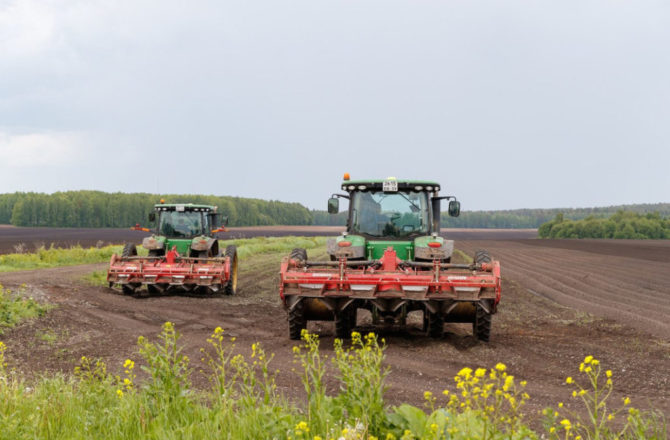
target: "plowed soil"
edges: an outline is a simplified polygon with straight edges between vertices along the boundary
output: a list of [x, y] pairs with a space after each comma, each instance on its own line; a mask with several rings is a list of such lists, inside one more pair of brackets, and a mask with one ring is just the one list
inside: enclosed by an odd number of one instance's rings
[[[444, 338], [435, 341], [421, 334], [418, 315], [407, 330], [388, 328], [379, 330], [388, 343], [387, 361], [390, 368], [388, 400], [393, 403], [408, 402], [421, 405], [424, 390], [440, 391], [452, 387], [454, 374], [462, 367], [490, 367], [502, 361], [517, 378], [527, 380], [531, 401], [526, 412], [536, 418], [539, 410], [562, 401], [573, 406], [565, 376], [578, 376], [577, 367], [585, 355], [593, 355], [614, 372], [616, 399], [629, 395], [638, 408], [652, 405], [670, 415], [670, 319], [670, 241], [597, 241], [497, 240], [489, 234], [482, 240], [465, 239], [457, 242], [457, 247], [471, 255], [479, 248], [486, 248], [503, 264], [503, 297], [498, 314], [494, 317], [491, 343], [478, 343], [471, 335], [471, 325], [449, 323]], [[105, 264], [0, 274], [0, 283], [13, 288], [26, 282], [28, 293], [58, 305], [42, 319], [24, 324], [0, 336], [8, 346], [9, 363], [30, 377], [46, 371], [71, 372], [81, 355], [105, 358], [112, 371], [118, 370], [125, 357], [137, 359], [137, 335], [154, 336], [164, 321], [172, 321], [183, 334], [182, 341], [197, 370], [201, 369], [198, 351], [215, 326], [221, 325], [229, 336], [236, 336], [239, 349], [248, 353], [251, 343], [259, 341], [276, 356], [272, 364], [281, 371], [277, 381], [287, 395], [299, 398], [304, 393], [293, 369], [286, 317], [277, 296], [279, 255], [267, 255], [241, 261], [240, 287], [237, 296], [194, 297], [190, 296], [130, 297], [80, 281], [82, 276], [94, 270], [105, 270]], [[309, 328], [320, 333], [324, 352], [332, 353], [333, 323], [312, 323]], [[205, 387], [208, 381], [196, 372], [195, 383]], [[368, 330], [366, 316], [358, 318], [364, 332]]]
[[[53, 228], [41, 227], [31, 228], [0, 225], [0, 254], [15, 252], [15, 247], [20, 246], [27, 251], [31, 251], [41, 246], [50, 247], [68, 247], [78, 245], [85, 247], [133, 242], [139, 244], [148, 233], [126, 229], [102, 228]], [[340, 234], [345, 228], [336, 226], [258, 226], [254, 227], [232, 227], [217, 235], [221, 239], [252, 238], [262, 236], [324, 236]], [[528, 239], [537, 237], [537, 231], [533, 229], [442, 229], [454, 239]]]

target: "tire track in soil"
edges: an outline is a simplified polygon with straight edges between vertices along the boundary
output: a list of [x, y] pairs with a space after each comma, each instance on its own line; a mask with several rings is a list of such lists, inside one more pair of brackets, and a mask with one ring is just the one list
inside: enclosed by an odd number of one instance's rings
[[[447, 324], [444, 339], [432, 340], [423, 335], [416, 326], [404, 331], [385, 329], [378, 332], [388, 342], [387, 363], [391, 368], [387, 398], [393, 405], [405, 402], [422, 405], [424, 389], [438, 394], [445, 388], [453, 389], [453, 377], [461, 367], [490, 367], [503, 361], [515, 377], [529, 381], [528, 390], [532, 397], [526, 412], [534, 419], [543, 407], [562, 401], [569, 405], [569, 388], [564, 384], [565, 376], [572, 374], [585, 355], [592, 354], [615, 373], [615, 400], [628, 394], [640, 408], [649, 403], [670, 414], [670, 384], [666, 373], [670, 358], [670, 342], [637, 328], [638, 315], [617, 314], [618, 321], [584, 314], [603, 295], [622, 295], [631, 283], [627, 281], [636, 271], [647, 276], [659, 270], [658, 262], [637, 263], [633, 256], [610, 256], [577, 250], [524, 244], [520, 241], [457, 241], [457, 247], [472, 254], [475, 248], [488, 248], [494, 256], [503, 260], [503, 301], [493, 320], [491, 344], [478, 343], [471, 335], [471, 325]], [[199, 350], [215, 326], [221, 325], [229, 336], [236, 336], [239, 351], [248, 355], [252, 342], [261, 342], [266, 350], [275, 354], [273, 365], [280, 370], [277, 380], [279, 389], [290, 398], [302, 399], [304, 390], [293, 368], [291, 349], [296, 343], [288, 339], [286, 317], [277, 297], [279, 256], [268, 255], [241, 262], [240, 291], [235, 297], [218, 296], [210, 297], [170, 296], [135, 298], [113, 293], [105, 288], [88, 286], [77, 279], [85, 273], [106, 268], [105, 264], [0, 274], [0, 282], [12, 288], [26, 282], [30, 291], [40, 291], [59, 306], [42, 318], [6, 332], [0, 338], [8, 344], [9, 363], [31, 378], [46, 371], [71, 372], [82, 355], [104, 358], [113, 374], [127, 357], [138, 359], [136, 344], [138, 335], [155, 336], [165, 320], [173, 321], [183, 336], [181, 341], [195, 368], [194, 381], [196, 386], [207, 387], [207, 379], [200, 374]], [[310, 323], [310, 330], [319, 332], [324, 355], [332, 356], [333, 323]], [[667, 286], [662, 279], [646, 285], [644, 296], [652, 295]], [[37, 336], [48, 329], [60, 336], [54, 344], [47, 344]], [[335, 392], [339, 385], [331, 378], [327, 380], [328, 391]], [[587, 299], [574, 297], [581, 289], [588, 292]], [[659, 293], [659, 306], [665, 307], [668, 299]], [[529, 288], [552, 300], [531, 294]], [[611, 293], [608, 289], [607, 280], [612, 280]], [[361, 332], [371, 329], [362, 325]]]

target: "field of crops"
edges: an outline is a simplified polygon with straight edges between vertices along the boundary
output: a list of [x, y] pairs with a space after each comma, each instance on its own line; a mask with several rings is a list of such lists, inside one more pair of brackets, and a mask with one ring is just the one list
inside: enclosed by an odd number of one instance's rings
[[[429, 339], [420, 331], [421, 317], [410, 317], [409, 329], [371, 327], [369, 316], [361, 316], [356, 330], [364, 336], [373, 329], [379, 338], [341, 347], [334, 342], [332, 323], [313, 323], [308, 330], [320, 336], [318, 351], [309, 339], [298, 344], [288, 339], [286, 317], [277, 296], [278, 263], [293, 245], [294, 238], [240, 240], [240, 285], [237, 296], [158, 296], [142, 298], [123, 296], [97, 283], [91, 273], [103, 271], [107, 264], [83, 260], [83, 265], [2, 272], [0, 284], [37, 302], [51, 304], [50, 311], [3, 331], [2, 426], [20, 437], [68, 438], [75, 424], [84, 423], [90, 436], [117, 438], [219, 438], [228, 432], [235, 438], [340, 438], [401, 438], [408, 429], [415, 438], [480, 438], [488, 428], [493, 437], [505, 432], [519, 438], [532, 429], [546, 437], [565, 437], [566, 419], [572, 424], [568, 433], [576, 433], [575, 413], [588, 417], [582, 397], [593, 396], [588, 375], [600, 370], [600, 386], [607, 388], [607, 379], [614, 380], [604, 419], [621, 408], [608, 423], [615, 429], [625, 429], [630, 407], [670, 414], [670, 382], [666, 373], [670, 355], [670, 327], [665, 320], [670, 302], [670, 281], [663, 274], [670, 273], [670, 245], [662, 241], [574, 241], [532, 240], [512, 234], [470, 231], [457, 242], [457, 248], [468, 254], [487, 247], [503, 266], [503, 299], [494, 321], [490, 344], [479, 343], [471, 336], [468, 324], [450, 324], [443, 339]], [[503, 398], [494, 406], [499, 421], [488, 424], [475, 400], [483, 398], [475, 376], [494, 394], [499, 386]], [[324, 256], [323, 238], [303, 238], [301, 244], [314, 257]], [[451, 395], [467, 392], [471, 402], [450, 403]], [[502, 378], [503, 371], [515, 379], [492, 384], [483, 381]], [[574, 383], [565, 383], [568, 375], [585, 388], [583, 395]], [[30, 418], [37, 406], [45, 409], [41, 418]], [[158, 354], [181, 350], [167, 360]], [[586, 356], [594, 356], [599, 364], [585, 363]], [[341, 363], [344, 355], [354, 356], [350, 363]], [[546, 417], [553, 420], [551, 427], [542, 426]], [[551, 406], [559, 415], [541, 412]], [[365, 412], [354, 402], [365, 402]], [[24, 255], [13, 262], [34, 258]], [[630, 435], [641, 428], [628, 427]], [[220, 386], [226, 376], [227, 391]]]

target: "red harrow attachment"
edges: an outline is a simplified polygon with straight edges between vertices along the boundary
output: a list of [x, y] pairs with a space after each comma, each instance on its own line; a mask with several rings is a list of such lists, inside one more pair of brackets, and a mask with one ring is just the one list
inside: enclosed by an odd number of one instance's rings
[[114, 254], [111, 259], [107, 277], [110, 287], [116, 284], [121, 285], [123, 292], [130, 295], [144, 284], [150, 292], [162, 292], [174, 287], [190, 291], [196, 289], [214, 292], [222, 290], [227, 294], [231, 294], [235, 292], [237, 277], [237, 261], [229, 256], [213, 258], [200, 258], [180, 257], [175, 250], [167, 252], [166, 256], [148, 257], [133, 256], [123, 257]]
[[491, 318], [501, 297], [500, 263], [487, 257], [470, 264], [457, 264], [443, 263], [438, 260], [424, 262], [404, 261], [398, 258], [394, 249], [389, 246], [379, 260], [349, 261], [345, 257], [335, 261], [307, 261], [306, 255], [292, 255], [282, 261], [280, 276], [280, 296], [289, 312], [289, 324], [291, 337], [296, 339], [309, 320], [335, 320], [337, 337], [346, 337], [355, 323], [357, 308], [369, 309], [374, 315], [393, 320], [400, 317], [402, 324], [408, 311], [424, 310], [424, 328], [433, 336], [441, 336], [444, 322], [472, 322], [475, 335], [484, 340], [488, 340]]

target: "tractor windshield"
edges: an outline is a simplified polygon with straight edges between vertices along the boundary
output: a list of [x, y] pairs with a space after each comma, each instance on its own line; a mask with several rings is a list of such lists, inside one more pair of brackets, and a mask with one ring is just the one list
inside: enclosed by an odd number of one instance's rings
[[161, 211], [158, 228], [158, 232], [168, 237], [191, 237], [203, 234], [207, 227], [207, 218], [203, 212], [185, 211], [180, 212], [176, 211]]
[[351, 197], [351, 228], [353, 233], [359, 233], [375, 237], [396, 237], [400, 238], [429, 233], [429, 213], [428, 194], [424, 192], [417, 192], [411, 191], [407, 192], [387, 193], [380, 191], [370, 191], [368, 192], [352, 192]]

